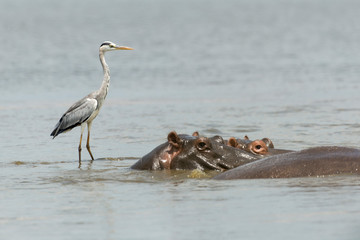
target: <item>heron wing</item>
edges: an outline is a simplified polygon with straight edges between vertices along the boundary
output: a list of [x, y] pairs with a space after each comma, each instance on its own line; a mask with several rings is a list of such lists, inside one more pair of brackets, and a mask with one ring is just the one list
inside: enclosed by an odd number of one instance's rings
[[94, 112], [96, 110], [97, 104], [98, 104], [96, 99], [92, 98], [85, 97], [72, 105], [63, 115], [55, 127], [52, 133], [51, 134], [54, 138], [59, 134], [66, 131], [70, 130], [75, 127], [80, 125], [86, 121]]

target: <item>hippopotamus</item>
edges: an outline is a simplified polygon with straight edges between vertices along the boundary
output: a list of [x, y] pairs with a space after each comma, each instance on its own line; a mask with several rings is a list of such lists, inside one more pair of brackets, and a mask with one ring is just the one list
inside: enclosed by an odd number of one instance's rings
[[242, 139], [232, 137], [225, 143], [229, 146], [231, 146], [237, 148], [242, 149], [248, 152], [259, 155], [275, 155], [289, 152], [293, 152], [291, 150], [279, 149], [275, 149], [274, 146], [273, 142], [268, 138], [264, 138], [260, 140], [257, 140], [251, 141], [247, 135]]
[[360, 174], [360, 150], [352, 148], [331, 146], [333, 147], [316, 147], [294, 152], [291, 152], [267, 157], [257, 161], [243, 165], [220, 174], [214, 177], [214, 179], [222, 180], [239, 179], [270, 178], [290, 178], [299, 177], [320, 176], [340, 174]]
[[147, 170], [178, 169], [187, 170], [197, 169], [204, 170], [215, 170], [224, 171], [248, 163], [255, 161], [264, 157], [265, 155], [243, 149], [226, 145], [224, 139], [219, 136], [210, 137], [210, 138], [200, 136], [196, 131], [193, 135], [180, 134], [178, 135], [174, 130], [168, 134], [167, 140], [168, 141], [160, 145], [144, 156], [130, 168], [132, 169]]

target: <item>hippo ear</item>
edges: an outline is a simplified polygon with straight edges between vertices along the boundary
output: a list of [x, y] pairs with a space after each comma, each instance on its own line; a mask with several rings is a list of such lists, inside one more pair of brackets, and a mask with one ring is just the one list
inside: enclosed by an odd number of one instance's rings
[[168, 135], [168, 139], [169, 145], [170, 143], [173, 147], [177, 148], [180, 148], [182, 140], [181, 142], [181, 140], [175, 131], [173, 131], [169, 133]]
[[232, 138], [229, 138], [227, 145], [233, 147], [237, 147], [238, 143], [234, 137], [230, 137]]
[[193, 132], [192, 136], [197, 137], [199, 137], [199, 133], [200, 132], [196, 131], [194, 132]]
[[244, 140], [249, 140], [249, 138], [246, 134], [244, 137]]
[[268, 138], [263, 138], [262, 140], [266, 145], [268, 148], [274, 148], [274, 145], [272, 141]]

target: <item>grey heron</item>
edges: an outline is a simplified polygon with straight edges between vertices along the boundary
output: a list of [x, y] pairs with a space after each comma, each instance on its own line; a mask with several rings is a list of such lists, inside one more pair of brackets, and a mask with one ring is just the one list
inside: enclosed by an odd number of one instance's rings
[[88, 131], [86, 147], [89, 153], [92, 160], [94, 160], [90, 147], [89, 140], [90, 142], [90, 133], [93, 119], [98, 115], [99, 111], [103, 104], [107, 94], [110, 80], [110, 71], [108, 66], [105, 60], [104, 54], [108, 51], [119, 50], [133, 50], [132, 48], [124, 46], [119, 46], [109, 41], [105, 41], [100, 45], [99, 52], [99, 58], [103, 68], [104, 77], [100, 88], [97, 90], [89, 94], [80, 100], [74, 103], [62, 116], [59, 121], [50, 135], [54, 138], [61, 133], [69, 131], [75, 127], [81, 126], [81, 130], [80, 141], [78, 149], [79, 157], [79, 168], [81, 164], [81, 146], [83, 133], [87, 124]]

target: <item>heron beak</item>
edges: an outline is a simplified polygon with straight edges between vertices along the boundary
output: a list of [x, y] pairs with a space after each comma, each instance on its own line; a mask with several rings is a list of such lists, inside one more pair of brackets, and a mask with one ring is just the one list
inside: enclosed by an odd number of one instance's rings
[[115, 49], [118, 50], [133, 50], [133, 48], [125, 46], [116, 46]]

